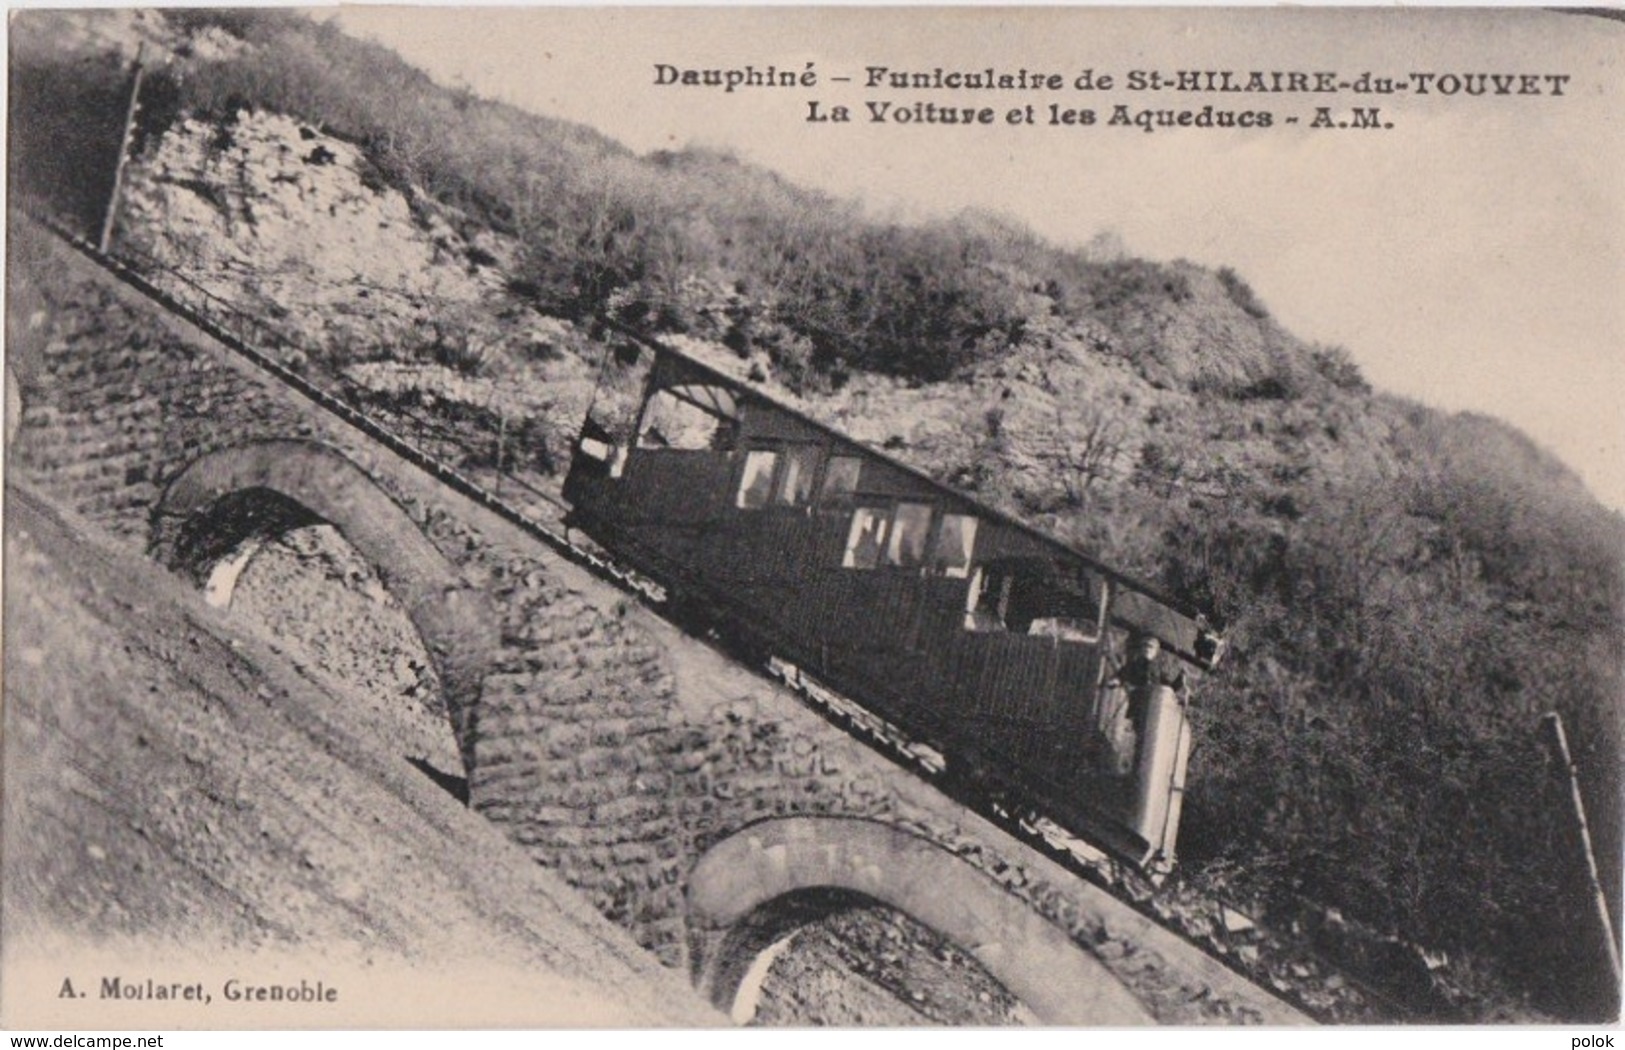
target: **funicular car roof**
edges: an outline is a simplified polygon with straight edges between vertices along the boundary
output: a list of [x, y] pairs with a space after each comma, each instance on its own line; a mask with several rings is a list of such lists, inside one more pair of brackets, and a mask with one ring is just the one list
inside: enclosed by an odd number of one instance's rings
[[[947, 503], [967, 504], [985, 519], [1015, 531], [1053, 551], [1059, 558], [1076, 560], [1119, 587], [1150, 600], [1191, 623], [1196, 632], [1222, 628], [1189, 603], [1178, 601], [1143, 581], [1105, 565], [1087, 553], [1046, 534], [1008, 514], [937, 481], [929, 475], [851, 437], [677, 349], [616, 322], [606, 321], [606, 326], [648, 348], [680, 369], [672, 385], [682, 385], [686, 376], [696, 376], [706, 386], [720, 386], [734, 393], [737, 405], [756, 402], [785, 415], [840, 446], [857, 451], [865, 457], [876, 460], [922, 484]], [[1182, 657], [1200, 667], [1203, 662], [1179, 643], [1166, 623], [1157, 634]], [[1147, 625], [1124, 623], [1130, 627]]]

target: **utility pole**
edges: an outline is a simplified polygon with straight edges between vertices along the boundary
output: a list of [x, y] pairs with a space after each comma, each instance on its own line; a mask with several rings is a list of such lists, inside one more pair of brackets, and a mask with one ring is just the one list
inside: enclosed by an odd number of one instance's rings
[[139, 95], [144, 73], [144, 59], [145, 41], [139, 45], [134, 64], [129, 96], [111, 190], [98, 242], [98, 249], [103, 256], [109, 253], [122, 189], [123, 177], [131, 146], [136, 117], [139, 111]]
[[1546, 731], [1549, 745], [1569, 786], [1572, 812], [1594, 904], [1598, 928], [1604, 942], [1614, 989], [1621, 984], [1621, 960], [1619, 947], [1616, 941], [1606, 899], [1603, 893], [1576, 769], [1571, 756], [1561, 715], [1553, 710], [1542, 717], [1542, 727]]

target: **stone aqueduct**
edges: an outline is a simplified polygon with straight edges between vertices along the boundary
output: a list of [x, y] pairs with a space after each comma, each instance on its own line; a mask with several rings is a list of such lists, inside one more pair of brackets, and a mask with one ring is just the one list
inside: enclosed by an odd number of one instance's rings
[[131, 545], [200, 580], [246, 542], [318, 521], [331, 524], [369, 561], [406, 611], [436, 666], [467, 774], [470, 803], [671, 965], [687, 967], [710, 999], [727, 1010], [758, 959], [785, 936], [772, 904], [807, 890], [839, 890], [900, 909], [972, 954], [1043, 1022], [1069, 1024], [1248, 1022], [1301, 1023], [1305, 1019], [1188, 944], [958, 807], [809, 711], [791, 694], [727, 662], [494, 513], [446, 487], [34, 227], [12, 224], [32, 258], [12, 273], [7, 400], [21, 396], [20, 426], [9, 442], [8, 470]]

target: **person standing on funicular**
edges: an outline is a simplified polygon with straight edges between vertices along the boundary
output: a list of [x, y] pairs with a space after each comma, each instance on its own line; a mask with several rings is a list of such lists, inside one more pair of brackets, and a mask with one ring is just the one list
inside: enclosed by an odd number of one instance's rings
[[1185, 674], [1174, 659], [1163, 653], [1161, 640], [1154, 635], [1138, 632], [1131, 635], [1128, 654], [1107, 684], [1123, 687], [1127, 694], [1127, 715], [1135, 736], [1134, 760], [1130, 770], [1137, 772], [1146, 744], [1145, 740], [1152, 691], [1157, 687], [1166, 686], [1182, 696], [1186, 688]]

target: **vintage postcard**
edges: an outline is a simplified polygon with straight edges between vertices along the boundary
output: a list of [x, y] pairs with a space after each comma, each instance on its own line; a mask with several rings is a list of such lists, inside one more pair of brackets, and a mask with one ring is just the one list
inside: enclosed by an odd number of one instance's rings
[[8, 41], [1, 1024], [13, 1030], [1419, 1025], [1617, 1022], [1622, 863], [1620, 702], [1625, 681], [1625, 24], [1618, 12], [1473, 9], [370, 7], [13, 10]]

